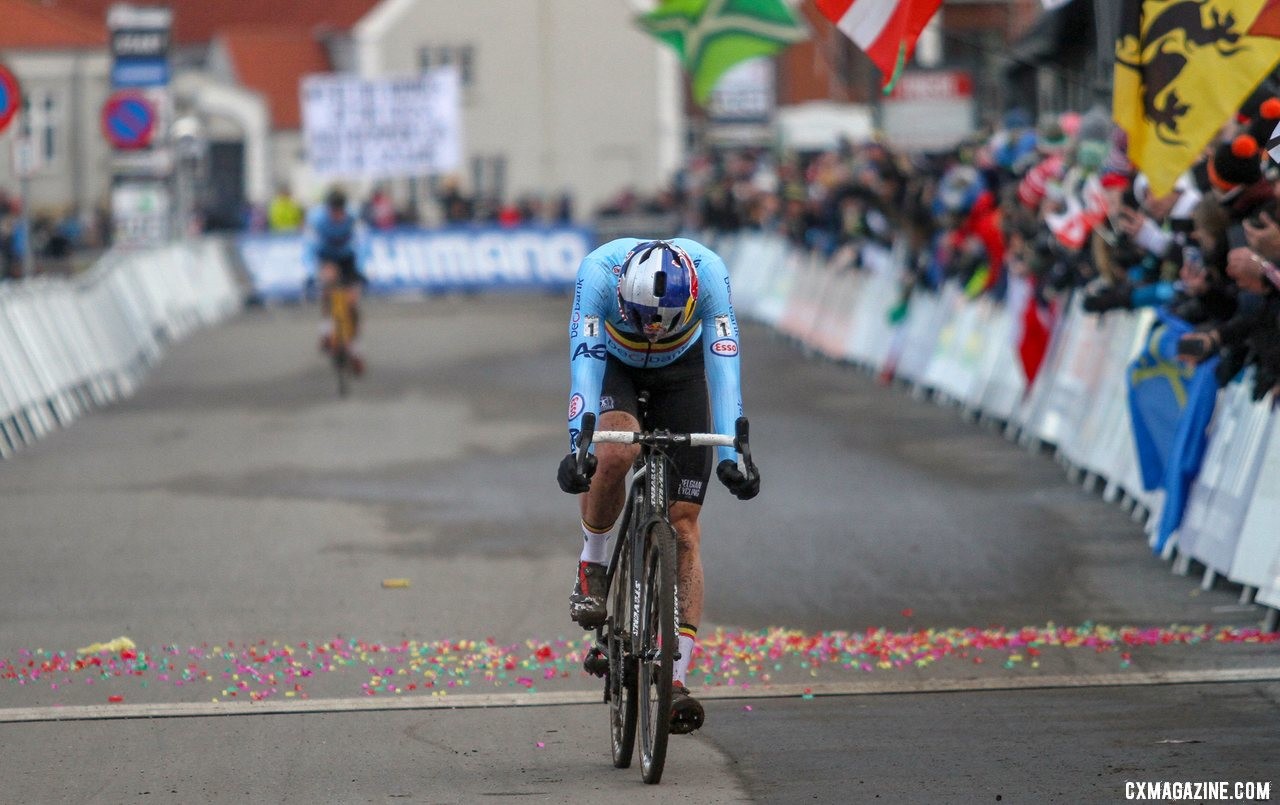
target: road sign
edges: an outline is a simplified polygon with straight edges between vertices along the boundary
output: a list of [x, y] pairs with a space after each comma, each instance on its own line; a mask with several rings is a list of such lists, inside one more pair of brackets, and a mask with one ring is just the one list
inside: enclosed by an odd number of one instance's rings
[[142, 95], [134, 92], [117, 92], [110, 96], [103, 107], [101, 119], [103, 133], [110, 144], [118, 150], [134, 150], [146, 148], [150, 145], [156, 122], [156, 110], [152, 102]]
[[21, 107], [21, 92], [19, 84], [13, 73], [4, 65], [0, 63], [0, 132], [3, 132]]

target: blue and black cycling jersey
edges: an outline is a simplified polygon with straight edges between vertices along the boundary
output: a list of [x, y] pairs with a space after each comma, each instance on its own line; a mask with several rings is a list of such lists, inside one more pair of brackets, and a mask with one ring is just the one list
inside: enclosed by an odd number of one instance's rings
[[305, 256], [310, 273], [313, 277], [322, 263], [332, 263], [339, 266], [342, 276], [340, 282], [346, 284], [358, 277], [362, 277], [362, 270], [368, 256], [369, 242], [363, 226], [349, 209], [343, 217], [334, 219], [326, 205], [313, 207], [307, 214]]
[[[626, 255], [642, 241], [631, 237], [609, 241], [583, 258], [577, 274], [569, 329], [570, 341], [571, 387], [568, 414], [571, 450], [576, 440], [584, 413], [599, 414], [601, 388], [608, 356], [634, 368], [661, 368], [674, 362], [691, 349], [701, 348], [704, 353], [713, 427], [716, 433], [734, 435], [736, 419], [742, 415], [739, 358], [739, 331], [731, 302], [729, 276], [722, 258], [696, 241], [680, 238], [669, 241], [687, 252], [694, 263], [698, 290], [697, 302], [692, 319], [664, 339], [651, 343], [624, 319], [616, 289]], [[719, 460], [735, 458], [735, 452], [731, 446], [717, 448]]]

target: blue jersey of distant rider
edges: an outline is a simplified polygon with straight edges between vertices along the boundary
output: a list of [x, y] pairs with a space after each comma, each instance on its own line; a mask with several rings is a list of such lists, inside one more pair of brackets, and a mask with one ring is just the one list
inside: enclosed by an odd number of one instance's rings
[[349, 261], [353, 269], [361, 270], [367, 261], [370, 243], [363, 226], [356, 215], [349, 208], [342, 218], [335, 218], [326, 206], [319, 205], [309, 210], [306, 218], [304, 259], [310, 273], [314, 274], [321, 263], [329, 262], [338, 264]]
[[[642, 241], [631, 237], [609, 241], [583, 258], [577, 273], [570, 324], [571, 389], [568, 416], [571, 450], [585, 413], [598, 414], [607, 354], [631, 367], [658, 368], [672, 363], [692, 349], [703, 349], [714, 432], [734, 436], [736, 419], [742, 415], [739, 358], [739, 332], [731, 301], [729, 277], [724, 263], [718, 255], [698, 242], [677, 237], [669, 242], [685, 250], [694, 263], [697, 285], [696, 306], [692, 316], [666, 337], [651, 343], [624, 320], [617, 292], [621, 268], [628, 253]], [[717, 447], [718, 460], [735, 458], [733, 447]]]

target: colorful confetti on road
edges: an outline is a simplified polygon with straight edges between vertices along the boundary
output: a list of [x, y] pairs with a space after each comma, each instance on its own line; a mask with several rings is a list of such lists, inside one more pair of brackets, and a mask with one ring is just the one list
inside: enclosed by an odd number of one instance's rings
[[[581, 665], [589, 639], [499, 645], [494, 639], [387, 643], [342, 638], [286, 644], [268, 641], [144, 649], [124, 637], [74, 652], [22, 648], [13, 656], [0, 658], [0, 693], [10, 686], [30, 686], [57, 691], [127, 679], [141, 688], [165, 686], [193, 689], [215, 701], [259, 701], [271, 698], [308, 698], [308, 684], [338, 671], [360, 680], [358, 692], [367, 695], [433, 695], [510, 688], [533, 693], [557, 680], [586, 677]], [[923, 629], [906, 632], [887, 631], [806, 633], [783, 629], [753, 631], [719, 630], [703, 635], [692, 660], [690, 681], [712, 686], [761, 686], [786, 676], [816, 676], [819, 669], [838, 672], [877, 673], [925, 668], [942, 662], [1002, 665], [1004, 669], [1037, 669], [1047, 650], [1080, 650], [1115, 656], [1121, 669], [1129, 668], [1135, 652], [1151, 647], [1205, 644], [1280, 644], [1280, 634], [1251, 629], [1178, 625], [1161, 628], [1114, 627], [1087, 623], [1073, 627]], [[124, 701], [117, 692], [108, 701]]]

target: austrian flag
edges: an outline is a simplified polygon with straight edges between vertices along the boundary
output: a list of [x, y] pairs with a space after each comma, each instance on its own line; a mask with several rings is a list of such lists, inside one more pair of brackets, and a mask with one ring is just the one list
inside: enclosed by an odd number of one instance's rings
[[881, 71], [886, 92], [891, 88], [913, 51], [919, 35], [941, 5], [942, 0], [815, 0], [818, 9], [865, 52]]

